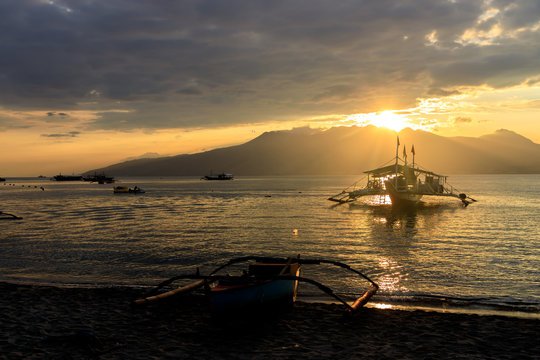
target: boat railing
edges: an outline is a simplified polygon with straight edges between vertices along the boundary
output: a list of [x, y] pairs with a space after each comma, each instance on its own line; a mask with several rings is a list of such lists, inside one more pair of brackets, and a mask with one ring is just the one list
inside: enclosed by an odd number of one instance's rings
[[453, 195], [457, 194], [457, 191], [452, 185], [448, 184], [444, 184], [447, 186], [443, 186], [443, 193], [448, 193], [449, 195]]

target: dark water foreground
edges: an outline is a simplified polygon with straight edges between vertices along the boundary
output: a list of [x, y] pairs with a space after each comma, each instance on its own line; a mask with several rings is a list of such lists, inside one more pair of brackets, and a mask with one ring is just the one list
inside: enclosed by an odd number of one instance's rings
[[[381, 289], [374, 301], [380, 307], [399, 306], [498, 312], [510, 315], [538, 317], [540, 310], [540, 196], [540, 175], [511, 176], [458, 176], [450, 178], [450, 183], [480, 201], [466, 208], [455, 199], [427, 200], [414, 210], [395, 210], [388, 206], [366, 203], [336, 206], [325, 199], [356, 181], [357, 177], [253, 177], [224, 182], [207, 182], [192, 178], [152, 179], [125, 179], [117, 185], [138, 186], [146, 190], [145, 194], [113, 194], [112, 186], [84, 183], [61, 183], [40, 179], [8, 179], [5, 185], [0, 185], [1, 211], [17, 214], [22, 220], [0, 221], [0, 280], [28, 284], [52, 284], [82, 286], [150, 286], [180, 273], [194, 272], [197, 265], [204, 274], [232, 257], [247, 255], [289, 256], [299, 254], [305, 258], [328, 258], [344, 262], [363, 271], [379, 283]], [[352, 299], [364, 290], [365, 283], [341, 271], [326, 267], [305, 268], [304, 274], [331, 286], [341, 294]], [[301, 286], [300, 299], [319, 299], [319, 291], [308, 286]]]

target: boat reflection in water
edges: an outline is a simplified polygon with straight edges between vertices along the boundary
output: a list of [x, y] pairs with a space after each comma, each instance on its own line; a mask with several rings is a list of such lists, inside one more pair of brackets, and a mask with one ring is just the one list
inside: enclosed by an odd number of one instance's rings
[[463, 213], [462, 205], [456, 202], [428, 199], [424, 201], [420, 201], [414, 206], [394, 206], [387, 197], [367, 197], [344, 206], [331, 206], [335, 210], [343, 213], [343, 218], [350, 218], [351, 225], [359, 230], [366, 229], [361, 238], [356, 240], [355, 248], [359, 245], [363, 250], [368, 249], [374, 253], [377, 259], [376, 271], [373, 275], [378, 279], [379, 291], [374, 298], [370, 306], [383, 309], [391, 308], [423, 306], [441, 309], [447, 305], [447, 299], [438, 298], [430, 286], [422, 287], [430, 282], [418, 281], [419, 276], [428, 279], [433, 275], [433, 268], [437, 268], [437, 264], [445, 261], [445, 249], [448, 244], [444, 239], [440, 239], [437, 229], [441, 226], [440, 222], [449, 217], [455, 212]]
[[453, 212], [459, 209], [459, 205], [438, 202], [420, 201], [414, 206], [397, 206], [383, 200], [381, 200], [377, 197], [372, 199], [367, 198], [361, 202], [350, 203], [349, 207], [353, 212], [358, 211], [367, 212], [372, 215], [370, 218], [376, 228], [381, 225], [387, 228], [409, 232], [412, 236], [419, 224], [423, 226], [433, 226], [442, 213]]
[[[441, 309], [452, 311], [469, 308], [479, 301], [475, 298], [442, 296], [440, 292], [434, 292], [430, 283], [432, 277], [445, 278], [451, 284], [458, 275], [450, 271], [447, 264], [450, 260], [447, 252], [449, 247], [460, 246], [439, 235], [429, 236], [432, 232], [436, 234], [441, 222], [447, 217], [448, 213], [461, 212], [461, 204], [431, 201], [421, 201], [415, 206], [396, 206], [386, 203], [365, 199], [364, 201], [351, 204], [343, 210], [356, 214], [353, 218], [366, 219], [359, 226], [368, 227], [371, 234], [365, 238], [364, 246], [377, 253], [378, 263], [374, 276], [378, 278], [379, 291], [370, 306], [382, 309], [394, 308], [399, 309]], [[418, 280], [418, 273], [426, 280]], [[439, 287], [445, 287], [442, 282]]]

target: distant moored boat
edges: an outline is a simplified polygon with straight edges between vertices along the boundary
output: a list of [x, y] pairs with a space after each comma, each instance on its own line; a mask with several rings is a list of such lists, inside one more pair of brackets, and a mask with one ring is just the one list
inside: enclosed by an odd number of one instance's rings
[[89, 175], [83, 178], [84, 181], [92, 182], [96, 182], [100, 184], [105, 184], [114, 183], [115, 181], [114, 177], [110, 177], [103, 174], [97, 175], [99, 174], [94, 173], [93, 175]]
[[136, 186], [133, 188], [131, 188], [127, 186], [115, 186], [113, 189], [113, 193], [119, 194], [122, 193], [131, 193], [135, 194], [140, 193], [144, 193], [146, 192], [142, 189]]
[[83, 179], [82, 175], [64, 175], [60, 174], [53, 177], [53, 179], [57, 181], [80, 181]]
[[206, 175], [201, 179], [210, 180], [232, 180], [234, 179], [233, 174], [221, 173], [222, 174], [212, 175]]

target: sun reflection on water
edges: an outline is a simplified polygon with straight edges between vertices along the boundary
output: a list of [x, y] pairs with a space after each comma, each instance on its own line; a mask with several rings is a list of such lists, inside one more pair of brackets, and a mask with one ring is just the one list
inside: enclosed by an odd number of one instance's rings
[[381, 257], [379, 260], [379, 267], [383, 272], [378, 280], [378, 284], [382, 292], [393, 293], [400, 291], [407, 291], [408, 289], [401, 285], [401, 280], [406, 279], [406, 275], [402, 271], [402, 267], [395, 261], [389, 258]]
[[362, 201], [366, 204], [371, 206], [386, 205], [391, 204], [391, 200], [389, 196], [390, 195], [374, 195], [376, 196], [371, 196]]
[[393, 305], [389, 304], [377, 303], [373, 303], [372, 306], [378, 309], [392, 309], [393, 307]]

